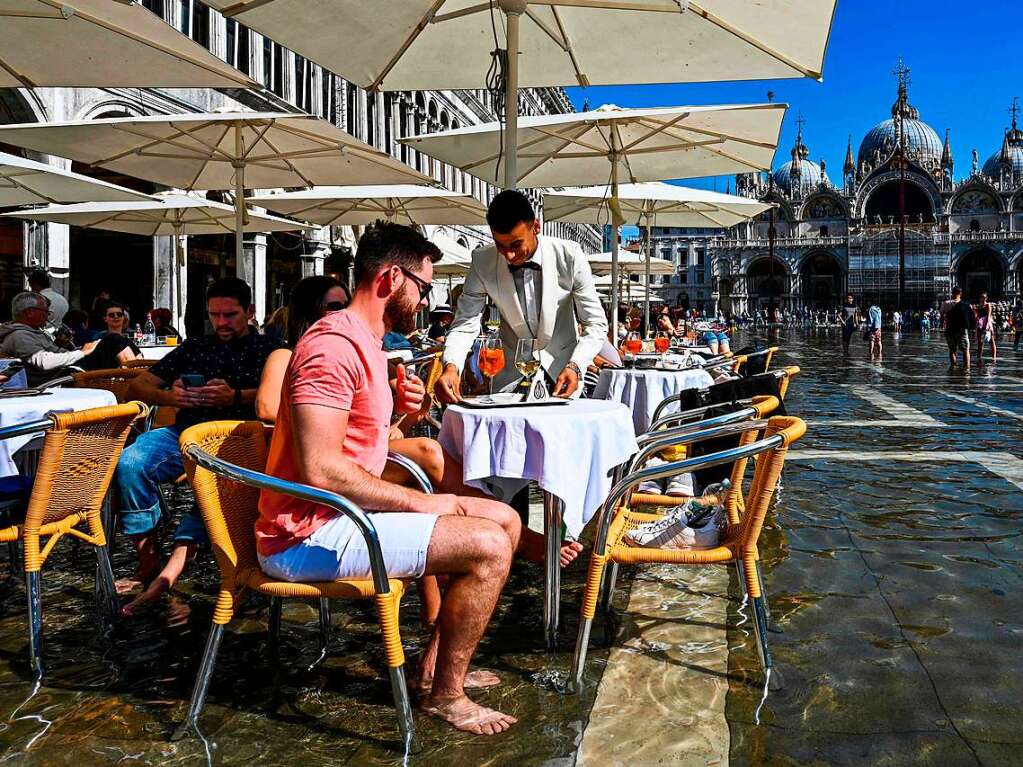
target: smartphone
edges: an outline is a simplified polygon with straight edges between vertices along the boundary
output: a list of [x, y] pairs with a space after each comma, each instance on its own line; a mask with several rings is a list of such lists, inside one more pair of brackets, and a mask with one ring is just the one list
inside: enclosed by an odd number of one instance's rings
[[204, 386], [206, 383], [204, 376], [200, 374], [182, 374], [180, 377], [185, 388], [195, 388]]

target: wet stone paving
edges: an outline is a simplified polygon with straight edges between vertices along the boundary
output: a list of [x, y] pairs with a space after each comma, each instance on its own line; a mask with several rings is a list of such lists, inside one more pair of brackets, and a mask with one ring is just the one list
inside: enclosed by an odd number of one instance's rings
[[[1023, 743], [1023, 637], [1021, 521], [1023, 512], [1023, 356], [1004, 343], [998, 362], [966, 372], [949, 370], [941, 334], [885, 336], [885, 361], [870, 363], [859, 337], [845, 358], [836, 332], [781, 329], [770, 339], [782, 347], [779, 363], [801, 366], [786, 401], [790, 412], [808, 420], [808, 434], [789, 454], [782, 485], [761, 540], [777, 678], [765, 687], [735, 570], [658, 567], [623, 573], [615, 600], [618, 624], [595, 623], [583, 694], [564, 695], [558, 684], [570, 667], [586, 556], [564, 575], [562, 643], [554, 656], [542, 650], [540, 568], [517, 563], [476, 661], [504, 679], [501, 686], [474, 696], [521, 719], [509, 733], [490, 739], [462, 735], [422, 715], [415, 719], [424, 750], [403, 760], [398, 745], [390, 692], [371, 604], [336, 603], [328, 657], [318, 663], [317, 614], [314, 604], [286, 602], [279, 662], [272, 661], [265, 646], [267, 604], [250, 598], [225, 635], [202, 723], [203, 737], [170, 742], [174, 725], [181, 721], [209, 626], [217, 580], [212, 558], [205, 554], [168, 600], [103, 634], [93, 602], [91, 552], [63, 540], [43, 572], [45, 681], [34, 687], [26, 665], [25, 592], [21, 576], [0, 562], [0, 762], [24, 765], [345, 765], [747, 765], [996, 765], [1018, 763]], [[424, 641], [414, 588], [402, 606], [402, 634], [412, 662]], [[117, 576], [129, 575], [133, 561], [121, 537], [114, 552]]]

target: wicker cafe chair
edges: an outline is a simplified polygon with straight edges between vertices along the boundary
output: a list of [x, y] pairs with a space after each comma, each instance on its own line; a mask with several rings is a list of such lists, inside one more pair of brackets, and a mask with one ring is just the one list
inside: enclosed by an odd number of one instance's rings
[[124, 368], [112, 368], [76, 373], [72, 375], [74, 388], [83, 388], [102, 389], [112, 392], [115, 396], [118, 403], [124, 403], [128, 401], [128, 395], [131, 382], [143, 371]]
[[142, 358], [137, 358], [139, 359], [130, 360], [123, 363], [122, 367], [128, 369], [147, 369], [152, 367], [160, 361], [158, 360]]
[[[664, 449], [663, 445], [668, 442], [668, 449], [685, 453], [674, 440], [695, 432], [721, 425], [752, 419], [763, 419], [775, 412], [780, 404], [778, 398], [768, 395], [754, 397], [749, 401], [724, 405], [706, 406], [664, 416], [652, 425], [651, 430], [637, 439], [641, 449], [629, 463], [626, 473], [631, 473], [644, 466], [648, 459]], [[675, 505], [685, 502], [686, 497], [649, 493], [632, 492], [630, 501], [633, 507], [642, 506], [662, 507]], [[742, 509], [741, 482], [742, 477], [738, 461], [732, 471], [731, 483]], [[730, 411], [710, 418], [705, 417], [708, 411], [730, 408]]]
[[[768, 614], [763, 580], [759, 565], [758, 541], [773, 493], [782, 470], [788, 447], [805, 433], [806, 425], [799, 417], [775, 416], [766, 421], [750, 421], [725, 425], [688, 435], [684, 440], [690, 444], [730, 433], [741, 433], [740, 445], [735, 448], [641, 470], [625, 477], [615, 485], [601, 509], [584, 594], [571, 679], [578, 691], [581, 685], [590, 632], [607, 564], [672, 564], [694, 566], [735, 563], [739, 570], [739, 580], [753, 605], [754, 625], [761, 664], [767, 675], [773, 665], [767, 641]], [[745, 513], [740, 515], [734, 493], [728, 494], [725, 501], [728, 523], [723, 540], [714, 548], [681, 550], [634, 547], [624, 542], [625, 535], [640, 525], [659, 519], [659, 515], [638, 512], [622, 501], [639, 482], [711, 466], [739, 462], [745, 470], [747, 460], [759, 455], [748, 494]], [[614, 584], [604, 592], [609, 605]], [[762, 428], [765, 432], [760, 440], [755, 439]]]
[[441, 359], [443, 351], [430, 352], [426, 357], [415, 358], [412, 362], [417, 364], [417, 375], [423, 380], [426, 393], [421, 408], [415, 413], [403, 415], [396, 424], [406, 437], [410, 436], [414, 427], [424, 421], [433, 428], [439, 431], [441, 424], [429, 413], [436, 403], [435, 388], [444, 367]]
[[45, 561], [61, 537], [69, 535], [94, 546], [98, 556], [97, 587], [103, 595], [112, 617], [116, 617], [119, 609], [102, 517], [107, 493], [119, 457], [133, 423], [145, 415], [147, 408], [142, 402], [124, 404], [69, 413], [52, 413], [45, 419], [0, 430], [0, 440], [45, 430], [45, 436], [24, 523], [0, 529], [0, 542], [21, 542], [29, 606], [29, 662], [38, 680], [42, 675], [42, 624], [40, 574]]
[[[406, 749], [411, 748], [414, 735], [411, 709], [403, 670], [404, 656], [399, 631], [398, 612], [405, 585], [400, 579], [388, 579], [374, 524], [358, 507], [337, 494], [281, 480], [263, 473], [268, 450], [264, 424], [257, 422], [218, 421], [196, 425], [182, 432], [180, 443], [187, 469], [222, 577], [211, 628], [186, 718], [173, 737], [179, 738], [198, 725], [225, 626], [232, 620], [241, 595], [247, 589], [271, 596], [270, 640], [279, 628], [280, 598], [312, 598], [371, 599], [375, 601], [401, 734]], [[257, 560], [254, 524], [258, 514], [257, 504], [261, 488], [321, 504], [352, 519], [369, 546], [372, 579], [300, 583], [272, 580], [261, 571]]]

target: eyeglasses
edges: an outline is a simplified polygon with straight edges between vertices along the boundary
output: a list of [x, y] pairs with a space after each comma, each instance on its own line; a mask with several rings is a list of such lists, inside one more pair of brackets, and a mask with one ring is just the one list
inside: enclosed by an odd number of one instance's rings
[[117, 319], [122, 318], [126, 315], [122, 312], [113, 312], [105, 314], [107, 319]]
[[330, 301], [323, 306], [326, 311], [338, 311], [343, 310], [346, 306], [346, 302], [336, 301]]
[[420, 294], [419, 301], [421, 303], [427, 299], [431, 293], [433, 285], [427, 282], [403, 267], [399, 267], [404, 275], [413, 281], [418, 286]]

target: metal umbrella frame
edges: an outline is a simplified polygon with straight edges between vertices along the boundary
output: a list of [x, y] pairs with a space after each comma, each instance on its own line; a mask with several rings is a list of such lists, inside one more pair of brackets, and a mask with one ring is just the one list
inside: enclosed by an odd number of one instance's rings
[[6, 153], [0, 151], [0, 208], [27, 205], [64, 204], [95, 201], [102, 202], [154, 200], [152, 196], [43, 163]]
[[260, 88], [257, 83], [228, 64], [139, 4], [122, 0], [0, 0], [0, 88], [89, 87]]
[[[213, 7], [364, 88], [378, 90], [474, 89], [488, 86], [496, 62], [502, 84], [507, 125], [503, 135], [504, 187], [514, 188], [519, 177], [518, 94], [521, 87], [803, 78], [820, 79], [837, 0], [766, 0], [745, 3], [732, 0], [483, 0], [338, 0], [313, 4], [305, 0], [208, 0]], [[634, 55], [641, 43], [642, 56]]]
[[[655, 182], [622, 185], [614, 192], [619, 214], [625, 222], [644, 226], [645, 233], [645, 284], [649, 285], [652, 267], [651, 229], [659, 223], [664, 226], [729, 228], [746, 221], [774, 207], [772, 203], [763, 203], [758, 200], [676, 185]], [[544, 197], [545, 217], [549, 220], [591, 224], [594, 220], [608, 220], [612, 215], [611, 190], [606, 187], [587, 187], [548, 192]], [[644, 331], [649, 332], [649, 294], [644, 305]]]
[[[153, 198], [139, 201], [86, 203], [69, 205], [55, 205], [11, 212], [2, 216], [34, 221], [43, 221], [80, 227], [150, 236], [172, 236], [174, 250], [174, 272], [176, 301], [175, 321], [183, 317], [181, 273], [184, 261], [179, 238], [188, 235], [229, 234], [234, 233], [235, 209], [229, 205], [189, 195], [168, 193], [157, 195]], [[274, 231], [292, 231], [315, 228], [307, 224], [260, 213], [249, 211], [245, 231], [269, 232]]]

